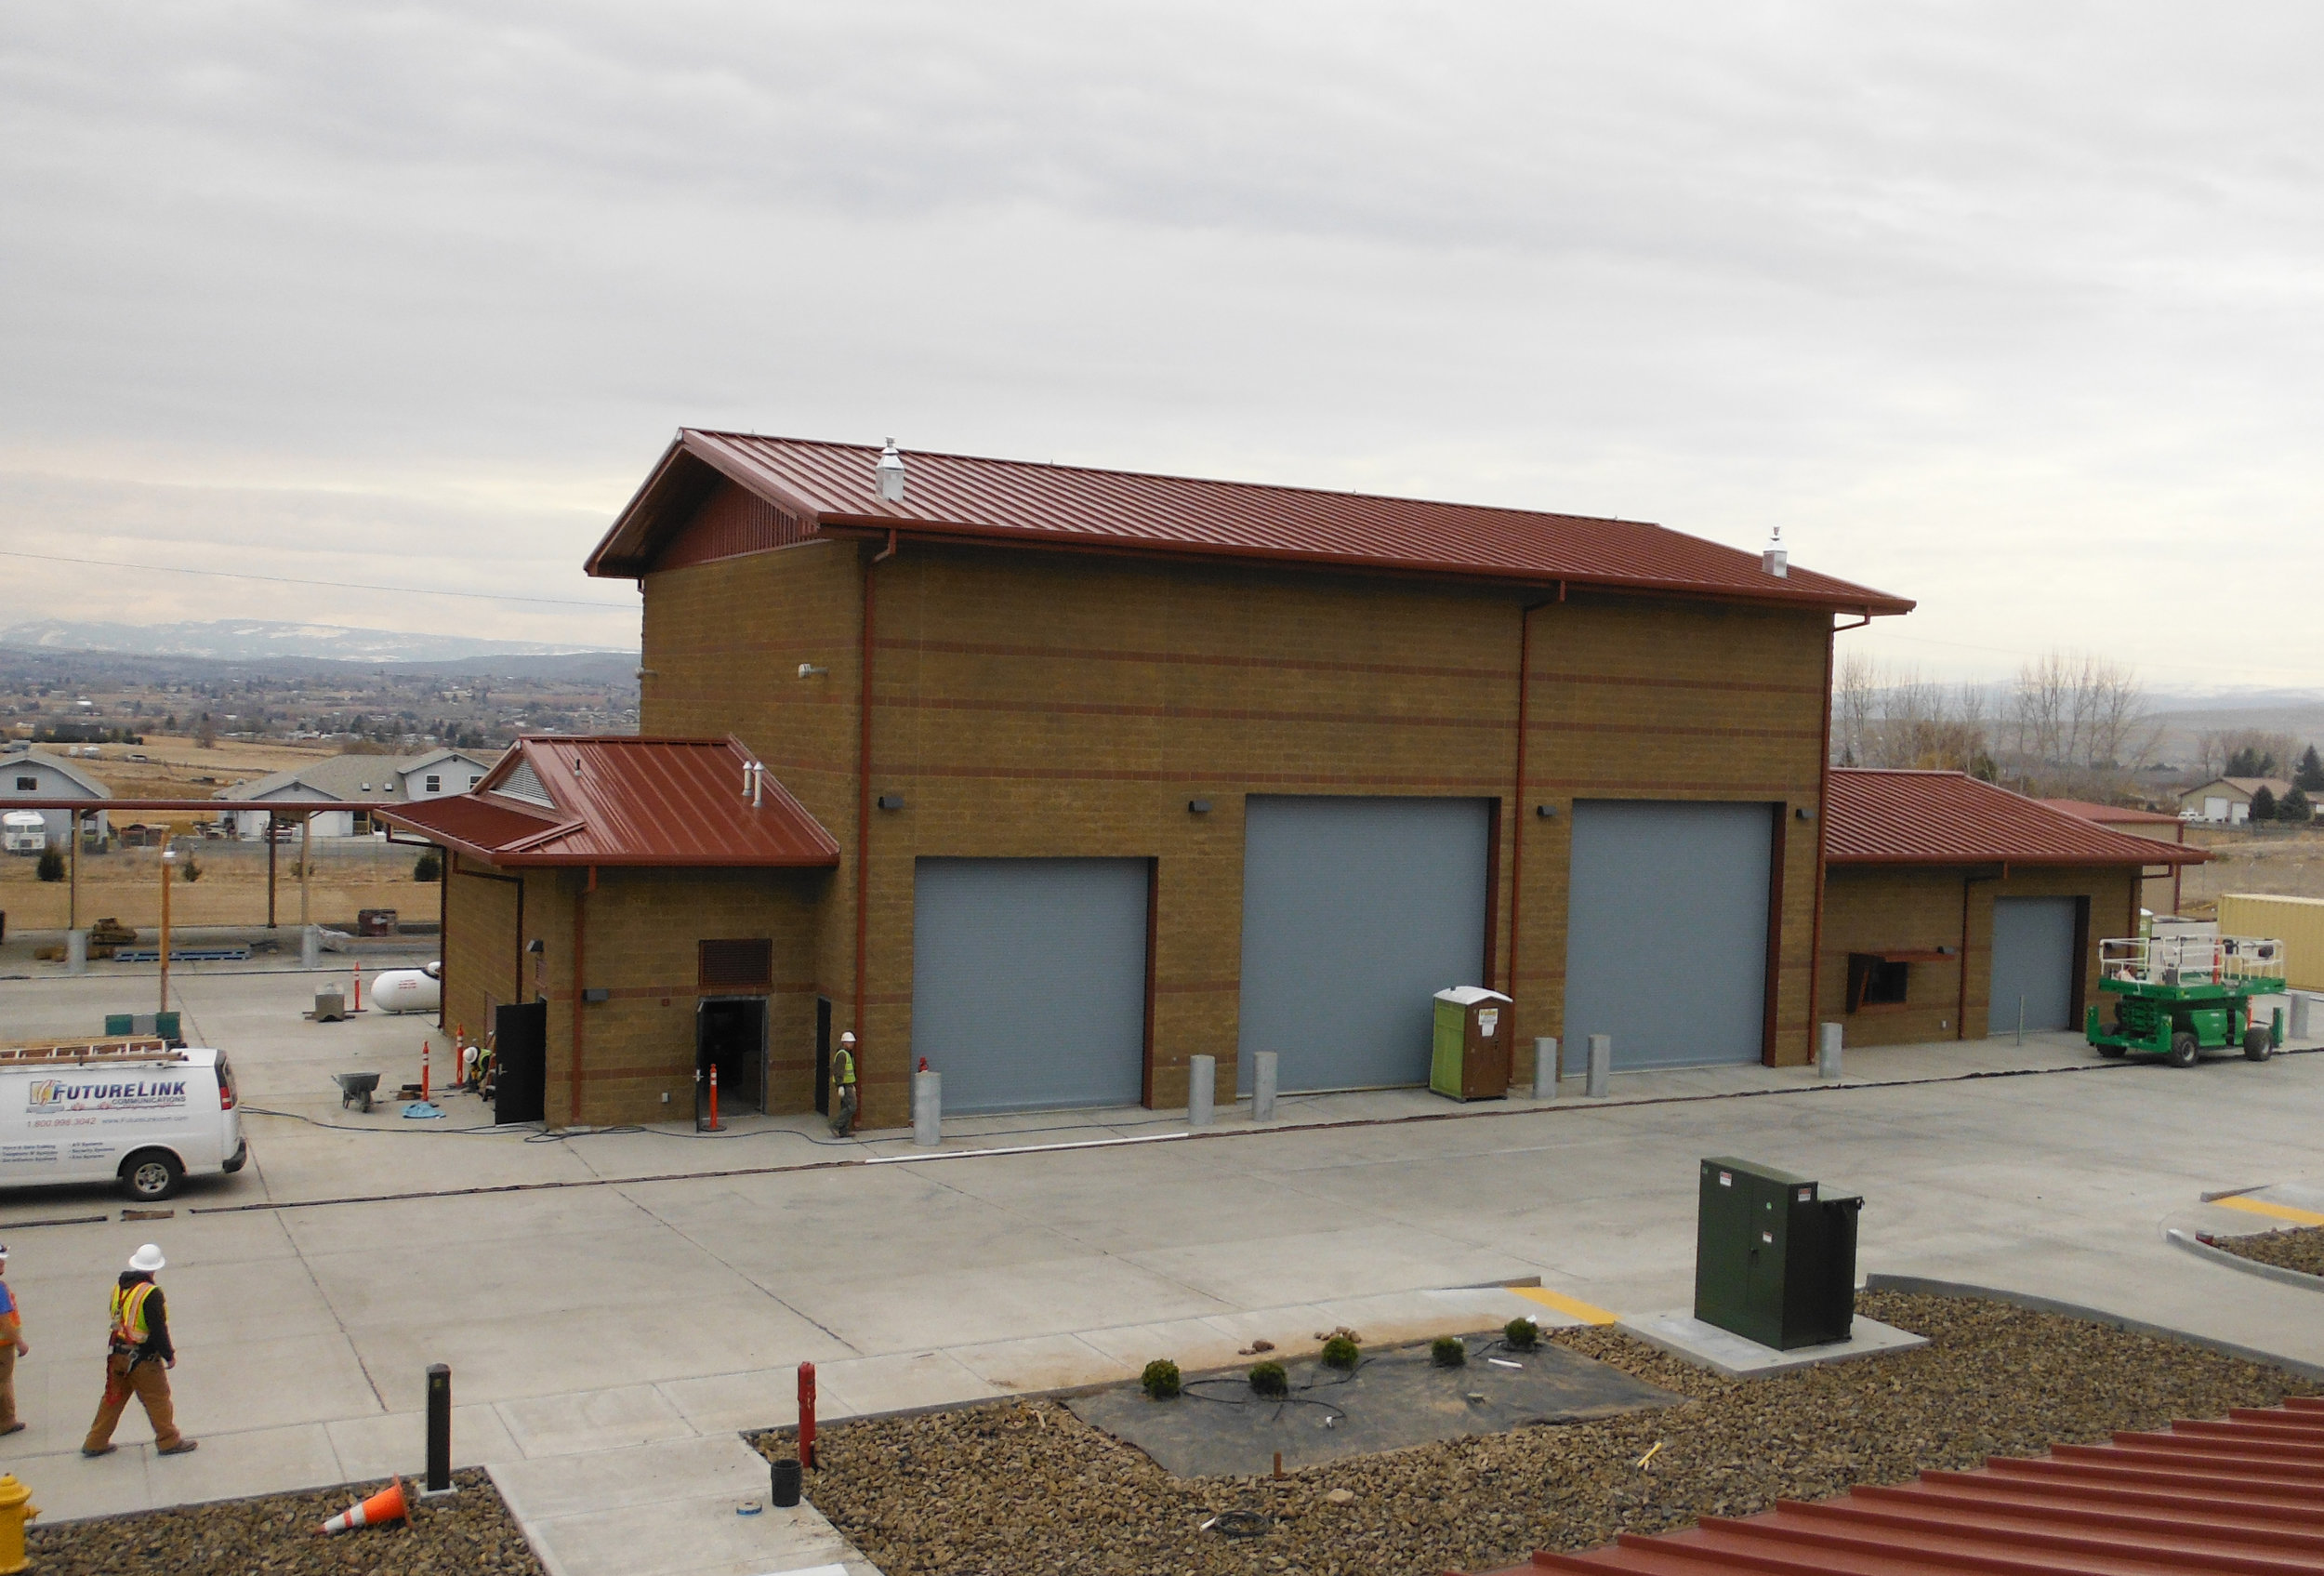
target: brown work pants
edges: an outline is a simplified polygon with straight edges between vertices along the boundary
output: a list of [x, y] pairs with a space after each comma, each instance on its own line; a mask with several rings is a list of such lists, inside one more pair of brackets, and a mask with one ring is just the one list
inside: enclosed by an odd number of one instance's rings
[[14, 1336], [0, 1329], [0, 1431], [11, 1430], [19, 1420], [14, 1391], [14, 1369], [17, 1357]]
[[182, 1437], [174, 1421], [174, 1408], [165, 1365], [159, 1360], [139, 1361], [131, 1366], [128, 1357], [117, 1355], [108, 1357], [106, 1387], [90, 1431], [84, 1443], [84, 1451], [101, 1451], [111, 1441], [112, 1436], [133, 1393], [141, 1403], [153, 1429], [155, 1447], [165, 1450], [178, 1444]]

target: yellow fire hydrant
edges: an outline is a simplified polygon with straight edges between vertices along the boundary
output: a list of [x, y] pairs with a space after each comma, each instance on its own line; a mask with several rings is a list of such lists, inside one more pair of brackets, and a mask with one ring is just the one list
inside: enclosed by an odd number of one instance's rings
[[29, 1563], [25, 1551], [25, 1522], [41, 1513], [31, 1503], [31, 1490], [12, 1475], [0, 1475], [0, 1576], [13, 1576], [27, 1569]]

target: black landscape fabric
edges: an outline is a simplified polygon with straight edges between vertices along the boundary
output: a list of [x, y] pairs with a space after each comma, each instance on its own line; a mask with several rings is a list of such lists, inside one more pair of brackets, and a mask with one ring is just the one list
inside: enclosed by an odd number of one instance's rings
[[1330, 1369], [1313, 1358], [1287, 1361], [1291, 1395], [1282, 1401], [1261, 1398], [1249, 1389], [1247, 1367], [1190, 1377], [1181, 1397], [1152, 1401], [1135, 1383], [1072, 1398], [1065, 1405], [1083, 1421], [1137, 1448], [1171, 1474], [1186, 1477], [1268, 1474], [1279, 1451], [1286, 1470], [1436, 1441], [1496, 1434], [1525, 1426], [1577, 1422], [1665, 1407], [1681, 1398], [1588, 1357], [1549, 1344], [1517, 1352], [1488, 1337], [1468, 1340], [1469, 1361], [1456, 1368], [1435, 1366], [1427, 1344], [1367, 1353], [1353, 1374]]

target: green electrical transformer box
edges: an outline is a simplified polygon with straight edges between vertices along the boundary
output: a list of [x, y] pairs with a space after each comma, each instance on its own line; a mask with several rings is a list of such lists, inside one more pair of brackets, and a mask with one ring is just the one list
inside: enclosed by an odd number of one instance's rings
[[1696, 1318], [1779, 1351], [1844, 1341], [1850, 1335], [1854, 1305], [1855, 1243], [1860, 1198], [1823, 1198], [1816, 1181], [1730, 1156], [1701, 1161], [1695, 1305]]

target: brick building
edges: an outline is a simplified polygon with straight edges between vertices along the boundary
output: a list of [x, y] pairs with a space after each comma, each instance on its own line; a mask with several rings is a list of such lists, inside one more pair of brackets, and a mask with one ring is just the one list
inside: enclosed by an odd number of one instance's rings
[[[828, 873], [741, 869], [621, 877], [635, 897], [589, 896], [589, 947], [576, 981], [554, 934], [522, 937], [490, 848], [477, 842], [448, 886], [447, 1000], [482, 1008], [492, 969], [547, 1001], [550, 1120], [649, 1119], [693, 1064], [693, 947], [759, 939], [773, 944], [765, 1101], [777, 1111], [821, 1103], [816, 1066], [837, 1028], [862, 1034], [866, 1121], [899, 1122], [918, 1057], [945, 1073], [948, 1109], [1184, 1101], [1190, 1056], [1214, 1055], [1223, 1098], [1250, 1051], [1275, 1050], [1287, 1091], [1423, 1082], [1430, 994], [1447, 985], [1488, 984], [1514, 998], [1517, 1079], [1530, 1078], [1533, 1036], [1613, 1033], [1618, 1066], [1809, 1059], [1817, 987], [1818, 854], [1834, 619], [1906, 612], [1905, 600], [1644, 523], [1177, 479], [689, 430], [681, 433], [589, 559], [591, 574], [638, 579], [643, 591], [642, 728], [649, 736], [738, 741], [838, 851]], [[599, 946], [600, 924], [656, 937], [635, 954]], [[712, 894], [784, 894], [762, 920]], [[533, 980], [499, 961], [537, 938], [545, 947]], [[580, 864], [549, 877], [561, 894], [588, 882]], [[586, 1066], [563, 1066], [577, 1012]], [[525, 929], [555, 912], [527, 888]], [[437, 837], [434, 806], [398, 820]], [[472, 798], [494, 804], [508, 762]]]
[[2033, 800], [1955, 772], [1836, 768], [1829, 774], [1823, 959], [1819, 975], [1819, 1020], [1842, 1023], [1849, 1044], [1876, 1045], [1961, 1039], [2079, 1027], [2097, 981], [2099, 939], [2139, 934], [2142, 880], [2156, 867], [2170, 873], [2210, 857], [2200, 849], [2119, 833], [2053, 803]]

